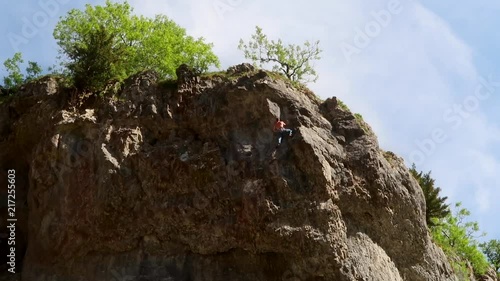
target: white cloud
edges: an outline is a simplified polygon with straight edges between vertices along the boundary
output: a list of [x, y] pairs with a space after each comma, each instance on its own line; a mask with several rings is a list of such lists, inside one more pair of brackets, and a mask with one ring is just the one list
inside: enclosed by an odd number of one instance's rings
[[[356, 112], [360, 112], [372, 126], [378, 135], [382, 148], [390, 149], [406, 157], [417, 147], [415, 143], [428, 137], [434, 129], [441, 128], [449, 137], [443, 144], [439, 144], [420, 169], [432, 170], [438, 184], [453, 202], [462, 201], [471, 209], [474, 218], [500, 212], [500, 207], [493, 202], [499, 199], [498, 177], [494, 172], [499, 170], [498, 155], [492, 156], [488, 149], [499, 140], [499, 129], [491, 123], [486, 114], [479, 109], [457, 130], [443, 120], [443, 113], [454, 104], [462, 102], [464, 97], [473, 94], [477, 81], [478, 71], [474, 65], [472, 49], [456, 35], [447, 23], [416, 1], [401, 0], [402, 12], [392, 16], [390, 24], [382, 29], [359, 54], [353, 56], [351, 62], [347, 62], [340, 47], [342, 42], [353, 44], [356, 27], [362, 30], [374, 19], [372, 13], [385, 9], [391, 0], [371, 1], [369, 5], [359, 0], [345, 1], [289, 1], [285, 4], [260, 0], [247, 0], [235, 1], [223, 0], [185, 1], [182, 6], [160, 7], [153, 0], [130, 1], [147, 14], [165, 13], [188, 29], [189, 33], [204, 37], [215, 44], [215, 51], [220, 57], [224, 67], [243, 61], [243, 56], [237, 49], [238, 39], [251, 37], [255, 25], [260, 25], [271, 38], [279, 37], [294, 43], [319, 39], [323, 50], [322, 60], [316, 64], [321, 79], [310, 87], [321, 97], [339, 96]], [[214, 9], [215, 3], [237, 3], [222, 13]], [[494, 233], [499, 231], [499, 227], [489, 222], [486, 229]]]
[[[500, 138], [500, 128], [493, 123], [496, 110], [484, 110], [498, 100], [494, 94], [479, 107], [457, 130], [443, 120], [443, 113], [454, 104], [459, 104], [468, 96], [474, 93], [478, 75], [487, 76], [491, 73], [479, 72], [474, 62], [474, 50], [456, 35], [448, 23], [416, 1], [400, 0], [403, 9], [401, 13], [392, 15], [389, 25], [380, 29], [379, 33], [348, 62], [341, 49], [342, 43], [353, 44], [357, 29], [364, 30], [369, 23], [374, 21], [373, 13], [386, 9], [391, 0], [376, 0], [368, 2], [359, 0], [308, 1], [220, 0], [171, 0], [167, 1], [147, 0], [128, 0], [136, 12], [149, 16], [165, 14], [182, 26], [192, 35], [205, 37], [207, 41], [214, 43], [214, 50], [221, 59], [224, 68], [241, 62], [245, 59], [237, 47], [240, 38], [249, 39], [257, 24], [272, 38], [280, 38], [293, 43], [319, 39], [323, 50], [322, 60], [316, 63], [320, 78], [317, 83], [309, 86], [321, 97], [339, 96], [354, 112], [360, 112], [377, 133], [382, 148], [391, 150], [406, 157], [417, 148], [416, 143], [425, 139], [438, 127], [449, 136], [444, 143], [438, 145], [420, 168], [427, 171], [432, 169], [438, 184], [452, 202], [461, 201], [472, 211], [473, 219], [479, 221], [490, 234], [500, 235], [500, 227], [496, 222], [496, 214], [500, 212], [500, 180], [498, 174], [500, 169], [498, 145]], [[36, 57], [40, 50], [49, 50], [53, 44], [50, 34], [44, 31], [44, 40], [51, 43], [37, 45], [26, 57]], [[462, 16], [470, 21], [472, 12], [466, 9], [460, 9]], [[489, 1], [490, 7], [498, 9], [498, 4]], [[92, 1], [103, 5], [104, 0]]]

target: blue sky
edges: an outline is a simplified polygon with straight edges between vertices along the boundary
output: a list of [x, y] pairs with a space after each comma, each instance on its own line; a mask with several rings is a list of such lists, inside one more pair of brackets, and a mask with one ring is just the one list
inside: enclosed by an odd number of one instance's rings
[[[237, 48], [239, 38], [247, 38], [253, 33], [255, 25], [261, 26], [270, 37], [283, 39], [292, 43], [300, 43], [306, 40], [321, 40], [322, 60], [315, 64], [321, 78], [309, 87], [323, 98], [338, 96], [354, 111], [361, 113], [377, 134], [382, 148], [396, 152], [410, 164], [416, 162], [418, 168], [425, 171], [432, 170], [432, 175], [451, 203], [461, 201], [472, 213], [471, 219], [478, 221], [482, 230], [488, 233], [487, 239], [500, 239], [500, 226], [497, 216], [500, 212], [500, 126], [498, 109], [500, 105], [500, 42], [499, 19], [500, 2], [492, 0], [464, 1], [397, 0], [303, 1], [227, 0], [129, 0], [137, 13], [150, 16], [160, 13], [165, 14], [187, 29], [189, 34], [204, 37], [215, 45], [214, 50], [221, 60], [223, 68], [242, 62], [244, 58]], [[25, 60], [38, 61], [46, 68], [56, 62], [57, 48], [51, 31], [59, 18], [72, 8], [82, 8], [85, 3], [103, 4], [105, 0], [83, 1], [55, 0], [18, 0], [3, 4], [4, 15], [0, 20], [2, 38], [6, 38], [0, 46], [0, 62], [12, 56], [16, 50], [23, 52]], [[2, 68], [0, 76], [6, 74]]]

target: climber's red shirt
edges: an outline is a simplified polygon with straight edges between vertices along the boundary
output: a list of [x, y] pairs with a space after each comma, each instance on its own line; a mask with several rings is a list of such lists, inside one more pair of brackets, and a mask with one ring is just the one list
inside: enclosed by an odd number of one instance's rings
[[281, 131], [281, 129], [283, 129], [286, 125], [286, 123], [282, 121], [277, 121], [274, 126], [274, 131]]

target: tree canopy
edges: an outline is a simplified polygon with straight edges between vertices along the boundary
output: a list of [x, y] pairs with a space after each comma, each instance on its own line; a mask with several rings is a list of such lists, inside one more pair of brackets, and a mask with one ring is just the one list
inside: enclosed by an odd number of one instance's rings
[[[437, 244], [442, 248], [449, 258], [453, 266], [463, 272], [467, 270], [467, 262], [471, 265], [475, 275], [481, 275], [485, 273], [489, 266], [485, 256], [479, 249], [479, 243], [477, 242], [479, 227], [477, 222], [467, 221], [467, 217], [470, 216], [470, 211], [462, 207], [460, 202], [455, 205], [455, 212], [449, 214], [435, 223], [436, 226], [431, 228], [432, 237]], [[479, 236], [484, 236], [484, 234]]]
[[94, 91], [102, 88], [110, 79], [120, 77], [120, 74], [126, 74], [123, 70], [117, 69], [121, 64], [125, 63], [124, 59], [125, 55], [125, 47], [121, 45], [117, 45], [113, 43], [115, 36], [109, 32], [109, 30], [102, 26], [97, 30], [87, 34], [85, 40], [90, 44], [82, 44], [75, 47], [72, 53], [67, 54], [72, 61], [67, 66], [68, 70], [73, 74], [74, 85], [78, 88]]
[[87, 79], [95, 78], [99, 79], [124, 78], [132, 74], [145, 69], [154, 69], [163, 77], [175, 77], [175, 70], [179, 65], [186, 63], [199, 72], [203, 72], [212, 66], [219, 66], [219, 60], [212, 51], [212, 45], [205, 43], [203, 38], [196, 39], [187, 35], [185, 30], [164, 15], [158, 15], [154, 18], [149, 18], [132, 14], [133, 10], [127, 2], [121, 3], [113, 3], [108, 0], [104, 6], [94, 6], [87, 4], [85, 10], [73, 9], [63, 18], [57, 24], [53, 34], [60, 48], [60, 52], [63, 63], [75, 77], [87, 75]]
[[8, 76], [4, 77], [4, 83], [7, 88], [10, 88], [15, 87], [21, 84], [24, 80], [23, 76], [21, 72], [19, 64], [24, 62], [21, 53], [17, 52], [19, 53], [15, 53], [13, 57], [8, 59], [4, 62], [4, 66], [8, 72], [9, 74]]
[[305, 82], [317, 81], [318, 76], [312, 64], [312, 60], [320, 60], [319, 54], [322, 52], [319, 48], [319, 41], [312, 43], [306, 41], [302, 46], [290, 44], [285, 46], [281, 39], [277, 41], [269, 40], [260, 27], [256, 26], [256, 33], [252, 36], [250, 41], [246, 44], [241, 38], [238, 48], [244, 52], [245, 58], [252, 60], [256, 64], [258, 63], [260, 67], [267, 63], [273, 64], [273, 70], [281, 72], [292, 81]]
[[499, 276], [500, 276], [500, 240], [493, 239], [485, 243], [480, 244], [481, 249], [482, 249], [489, 261], [492, 265]]
[[20, 65], [24, 62], [24, 60], [21, 53], [18, 52], [13, 55], [13, 57], [5, 60], [3, 64], [9, 75], [3, 78], [5, 87], [9, 89], [13, 89], [18, 88], [21, 84], [36, 78], [39, 77], [42, 71], [41, 67], [35, 62], [31, 61], [28, 61], [28, 65], [26, 69], [26, 75], [22, 73]]

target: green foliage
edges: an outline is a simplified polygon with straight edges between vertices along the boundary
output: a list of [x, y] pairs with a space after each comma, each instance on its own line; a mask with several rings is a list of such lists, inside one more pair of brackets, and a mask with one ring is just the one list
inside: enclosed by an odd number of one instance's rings
[[240, 77], [245, 74], [229, 74], [225, 71], [216, 71], [212, 72], [207, 72], [200, 76], [202, 77], [212, 79], [219, 78], [227, 81], [234, 80]]
[[393, 167], [397, 158], [397, 156], [391, 151], [384, 151], [383, 154], [384, 157]]
[[0, 87], [0, 105], [4, 103], [9, 102], [12, 98], [13, 96], [8, 94], [5, 90], [6, 89], [4, 89]]
[[500, 275], [500, 240], [496, 240], [494, 239], [484, 243], [480, 244], [480, 246], [486, 256], [488, 260], [494, 268], [498, 275], [499, 273]]
[[3, 62], [4, 66], [8, 73], [8, 76], [4, 77], [4, 85], [9, 89], [14, 89], [18, 88], [21, 84], [39, 77], [42, 71], [41, 67], [35, 62], [28, 61], [28, 66], [26, 69], [26, 74], [27, 72], [26, 78], [21, 71], [20, 66], [24, 61], [20, 52], [16, 52], [13, 57], [8, 59]]
[[366, 134], [371, 134], [372, 132], [370, 127], [369, 126], [364, 120], [361, 114], [357, 113], [355, 113], [353, 114], [357, 123], [362, 129]]
[[454, 214], [450, 213], [441, 219], [435, 219], [434, 225], [431, 229], [432, 236], [435, 242], [444, 250], [453, 266], [462, 269], [468, 263], [472, 266], [474, 274], [477, 276], [484, 274], [489, 266], [485, 256], [483, 254], [478, 247], [479, 246], [475, 236], [479, 229], [477, 222], [469, 222], [465, 220], [471, 214], [466, 208], [460, 208], [462, 204], [458, 203], [455, 206], [456, 210]]
[[484, 256], [479, 249], [475, 234], [479, 232], [479, 227], [477, 222], [469, 222], [465, 220], [471, 214], [466, 208], [460, 208], [461, 204], [459, 203], [454, 206], [458, 210], [452, 215], [448, 204], [444, 204], [448, 197], [440, 197], [439, 194], [441, 190], [439, 187], [435, 187], [435, 181], [431, 176], [431, 172], [425, 173], [417, 171], [414, 163], [410, 171], [411, 173], [419, 183], [425, 196], [426, 204], [426, 221], [431, 230], [434, 241], [442, 248], [447, 255], [456, 273], [464, 278], [468, 278], [468, 265], [471, 265], [475, 274], [480, 275], [485, 273], [489, 265]]
[[[88, 3], [84, 11], [73, 9], [57, 24], [53, 34], [60, 48], [61, 55], [70, 61], [63, 61], [63, 65], [67, 67], [76, 80], [77, 75], [84, 75], [86, 70], [87, 79], [96, 79], [95, 85], [89, 85], [91, 89], [106, 83], [105, 79], [112, 77], [121, 79], [144, 69], [155, 69], [163, 78], [175, 77], [175, 70], [181, 64], [186, 63], [200, 73], [206, 71], [211, 65], [219, 66], [218, 58], [212, 53], [212, 44], [206, 44], [203, 38], [196, 39], [187, 35], [185, 30], [165, 16], [159, 15], [152, 19], [132, 14], [133, 10], [127, 2], [121, 3], [113, 3], [108, 0], [104, 6], [92, 6]], [[92, 45], [101, 39], [105, 40], [96, 47]]]
[[116, 69], [116, 66], [124, 62], [125, 52], [123, 45], [114, 45], [114, 37], [105, 27], [101, 27], [86, 34], [86, 41], [90, 44], [82, 44], [78, 45], [68, 54], [70, 61], [66, 66], [72, 74], [74, 80], [74, 84], [77, 88], [91, 91], [95, 91], [103, 88], [111, 78], [123, 78]]
[[413, 164], [410, 171], [413, 176], [418, 182], [423, 191], [426, 203], [426, 220], [429, 227], [434, 226], [435, 222], [434, 218], [438, 220], [447, 216], [450, 212], [448, 204], [445, 204], [447, 197], [440, 197], [439, 194], [442, 190], [438, 187], [434, 187], [435, 180], [431, 176], [431, 172], [424, 174], [421, 172], [417, 172], [415, 164]]
[[7, 59], [4, 63], [4, 65], [8, 73], [8, 77], [4, 77], [4, 85], [8, 88], [14, 88], [19, 86], [23, 83], [24, 79], [24, 77], [22, 73], [21, 72], [19, 64], [24, 62], [22, 58], [22, 54], [18, 52], [14, 54], [13, 58]]
[[238, 48], [244, 52], [245, 58], [250, 59], [256, 64], [258, 63], [261, 68], [264, 63], [273, 63], [273, 71], [280, 71], [289, 79], [293, 81], [298, 81], [305, 82], [316, 81], [318, 77], [316, 72], [311, 64], [312, 60], [319, 60], [321, 51], [319, 48], [319, 41], [312, 43], [306, 41], [303, 46], [289, 44], [285, 46], [280, 38], [279, 41], [269, 40], [260, 27], [256, 26], [256, 33], [252, 36], [250, 41], [246, 44], [241, 38]]
[[28, 62], [28, 66], [26, 69], [26, 80], [32, 80], [37, 78], [41, 75], [42, 71], [41, 67], [35, 62], [30, 61]]
[[461, 260], [458, 256], [452, 256], [448, 253], [445, 252], [448, 257], [451, 266], [455, 274], [458, 278], [459, 281], [472, 281], [470, 278], [471, 274], [470, 271], [469, 266], [466, 261]]
[[343, 102], [339, 99], [337, 99], [337, 103], [340, 108], [346, 111], [350, 112], [350, 110], [344, 102]]

